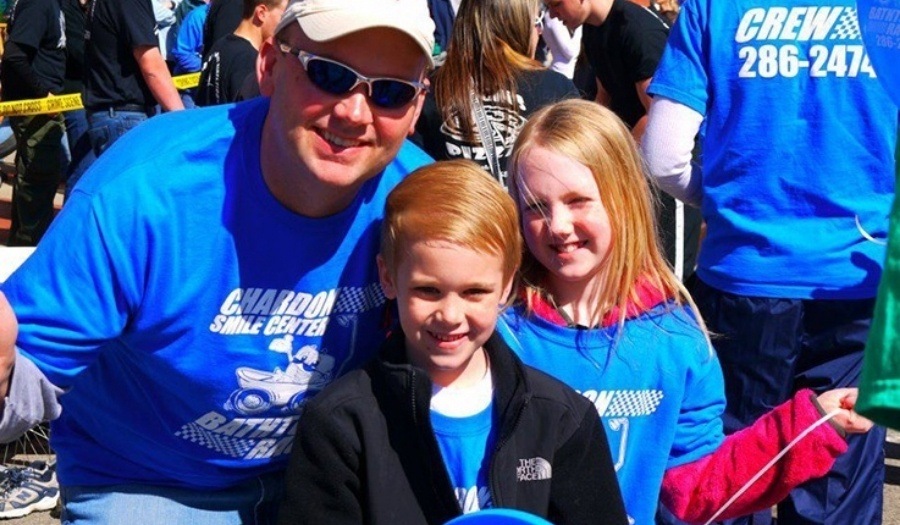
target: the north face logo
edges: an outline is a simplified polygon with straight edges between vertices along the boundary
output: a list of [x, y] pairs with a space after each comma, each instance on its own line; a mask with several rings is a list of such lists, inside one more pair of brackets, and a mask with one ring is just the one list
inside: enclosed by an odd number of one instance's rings
[[539, 457], [528, 459], [519, 459], [519, 465], [517, 468], [517, 477], [518, 481], [531, 481], [552, 479], [552, 466], [546, 459]]

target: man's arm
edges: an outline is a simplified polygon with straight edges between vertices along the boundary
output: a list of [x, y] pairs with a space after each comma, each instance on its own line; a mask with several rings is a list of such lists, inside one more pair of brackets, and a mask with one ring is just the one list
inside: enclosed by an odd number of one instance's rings
[[21, 79], [23, 85], [27, 86], [30, 96], [34, 98], [41, 98], [47, 96], [50, 91], [37, 74], [32, 66], [37, 50], [27, 45], [18, 43], [13, 41], [8, 41], [5, 50], [2, 61], [3, 67], [13, 71], [15, 75]]
[[[59, 417], [61, 410], [58, 400], [63, 391], [52, 384], [32, 362], [17, 353], [15, 346], [18, 330], [16, 317], [4, 294], [0, 291], [0, 443], [6, 443], [19, 438], [36, 425]], [[15, 380], [11, 379], [15, 368]]]
[[650, 176], [654, 178], [659, 187], [677, 199], [694, 206], [700, 206], [703, 195], [701, 167], [691, 163], [694, 139], [704, 118], [701, 114], [686, 106], [665, 97], [658, 96], [654, 99], [647, 117], [646, 130], [641, 142], [642, 153], [646, 161]]
[[8, 392], [9, 382], [15, 361], [15, 344], [18, 333], [18, 325], [13, 311], [4, 294], [0, 291], [0, 411], [5, 403], [5, 399]]
[[156, 101], [161, 105], [164, 111], [172, 111], [184, 109], [183, 103], [174, 85], [167, 66], [156, 46], [138, 46], [133, 49], [133, 55], [138, 64], [140, 71]]

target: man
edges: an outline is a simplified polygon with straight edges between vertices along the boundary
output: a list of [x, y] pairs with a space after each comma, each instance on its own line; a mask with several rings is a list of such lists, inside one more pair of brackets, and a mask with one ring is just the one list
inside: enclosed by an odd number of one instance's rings
[[[650, 98], [646, 90], [651, 81], [666, 44], [669, 29], [660, 18], [647, 8], [628, 0], [544, 0], [551, 17], [559, 19], [571, 30], [582, 27], [582, 44], [586, 58], [596, 76], [598, 102], [608, 107], [630, 127], [636, 139], [640, 140], [646, 125], [646, 112], [650, 105]], [[660, 194], [657, 209], [657, 218], [666, 256], [679, 278], [686, 279], [693, 273], [699, 247], [701, 215], [667, 195]]]
[[195, 101], [200, 106], [220, 104], [236, 101], [242, 87], [249, 76], [254, 76], [257, 55], [262, 42], [271, 37], [286, 5], [286, 0], [244, 0], [243, 18], [234, 33], [216, 41], [204, 63]]
[[642, 134], [646, 121], [646, 111], [651, 103], [646, 91], [666, 44], [668, 29], [664, 22], [648, 9], [627, 0], [549, 0], [545, 2], [552, 18], [558, 18], [572, 31], [583, 26], [582, 41], [586, 56], [597, 78], [598, 92], [597, 101], [613, 110], [632, 130], [638, 140]]
[[126, 132], [145, 120], [154, 112], [154, 105], [159, 104], [163, 111], [179, 110], [184, 108], [181, 98], [174, 86], [167, 66], [159, 50], [154, 14], [150, 0], [93, 0], [88, 15], [85, 36], [85, 55], [84, 103], [89, 125], [89, 135], [94, 153], [98, 156]]
[[[61, 0], [61, 10], [65, 19], [66, 51], [66, 63], [64, 83], [64, 93], [83, 93], [84, 61], [84, 35], [88, 4], [88, 0]], [[71, 157], [68, 167], [64, 175], [66, 185], [65, 196], [69, 195], [79, 179], [96, 158], [93, 152], [87, 131], [88, 127], [86, 112], [82, 109], [66, 111], [63, 115], [66, 132], [66, 137]]]
[[209, 12], [204, 25], [203, 50], [203, 62], [205, 62], [214, 43], [228, 35], [233, 33], [239, 24], [242, 18], [243, 8], [243, 0], [211, 0]]
[[[22, 100], [43, 98], [61, 93], [65, 71], [65, 36], [63, 30], [64, 23], [58, 0], [19, 0], [13, 4], [9, 27], [9, 35], [4, 50], [0, 72], [4, 101]], [[53, 218], [53, 202], [61, 177], [61, 143], [64, 129], [63, 118], [58, 112], [24, 117], [10, 117], [10, 123], [17, 142], [16, 170], [17, 178], [13, 189], [11, 226], [8, 244], [12, 246], [36, 246]]]
[[[273, 508], [280, 496], [281, 477], [304, 402], [328, 382], [367, 360], [383, 336], [384, 303], [374, 262], [379, 243], [378, 231], [387, 192], [407, 173], [431, 160], [404, 139], [412, 132], [422, 105], [434, 30], [423, 1], [404, 0], [300, 0], [287, 9], [274, 38], [260, 48], [261, 91], [265, 97], [234, 106], [218, 106], [153, 118], [105, 153], [77, 187], [42, 248], [2, 286], [19, 319], [18, 354], [3, 424], [10, 427], [23, 399], [39, 398], [17, 388], [64, 388], [62, 416], [53, 423], [53, 439], [68, 512], [95, 523], [252, 523], [255, 513]], [[34, 379], [38, 368], [53, 384]], [[0, 352], [0, 363], [14, 359], [10, 352]], [[368, 78], [349, 76], [347, 66]]]
[[[855, 2], [851, 0], [749, 0], [745, 2], [691, 2], [683, 7], [649, 91], [655, 96], [643, 145], [651, 172], [665, 190], [686, 202], [701, 205], [708, 232], [691, 291], [709, 328], [722, 336], [713, 340], [724, 369], [727, 399], [726, 432], [737, 431], [803, 387], [820, 391], [857, 384], [885, 252], [883, 244], [894, 188], [893, 153], [897, 132], [897, 109], [879, 84], [861, 41]], [[828, 478], [805, 485], [779, 506], [778, 524], [839, 523], [881, 524], [884, 429], [849, 439], [850, 451], [838, 460]], [[705, 119], [702, 170], [691, 168], [691, 150], [697, 130]], [[766, 523], [771, 517], [758, 515], [753, 523]]]

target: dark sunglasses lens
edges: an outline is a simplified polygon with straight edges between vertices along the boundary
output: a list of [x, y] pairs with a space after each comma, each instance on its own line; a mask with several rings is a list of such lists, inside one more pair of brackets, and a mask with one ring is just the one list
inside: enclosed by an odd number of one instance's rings
[[413, 86], [403, 82], [392, 80], [377, 80], [372, 83], [372, 100], [374, 104], [386, 108], [399, 108], [409, 103], [417, 95], [417, 89]]
[[307, 72], [310, 79], [316, 86], [323, 90], [332, 94], [339, 95], [347, 92], [356, 83], [356, 75], [348, 69], [338, 64], [313, 58], [307, 62]]

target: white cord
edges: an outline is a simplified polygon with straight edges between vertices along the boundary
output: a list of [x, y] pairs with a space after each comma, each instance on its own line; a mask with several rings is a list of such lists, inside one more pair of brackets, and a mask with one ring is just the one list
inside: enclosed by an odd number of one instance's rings
[[862, 227], [858, 214], [855, 217], [856, 226], [861, 235], [867, 240], [876, 244], [882, 245], [886, 245], [888, 244], [886, 240], [880, 239], [874, 237]]
[[710, 525], [741, 496], [767, 471], [793, 447], [802, 439], [817, 428], [835, 416], [840, 413], [840, 409], [835, 409], [822, 417], [802, 432], [783, 449], [771, 460], [718, 510], [704, 525]]

